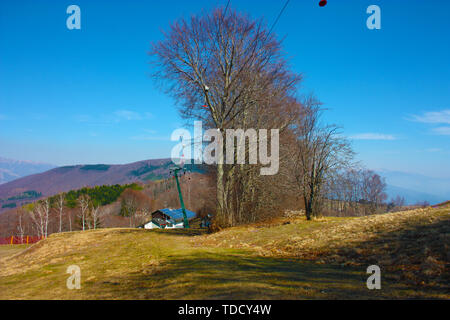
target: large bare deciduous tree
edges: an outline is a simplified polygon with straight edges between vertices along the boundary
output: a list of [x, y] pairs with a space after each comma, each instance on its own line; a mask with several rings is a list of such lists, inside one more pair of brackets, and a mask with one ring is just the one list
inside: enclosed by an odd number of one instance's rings
[[[201, 120], [205, 128], [217, 128], [223, 136], [227, 129], [274, 128], [278, 125], [287, 127], [289, 122], [293, 120], [289, 110], [294, 99], [296, 87], [302, 77], [290, 71], [281, 51], [281, 44], [268, 30], [262, 20], [253, 20], [247, 16], [231, 10], [225, 15], [224, 9], [216, 9], [208, 13], [193, 16], [190, 20], [180, 19], [171, 25], [170, 30], [164, 34], [163, 40], [153, 44], [150, 54], [154, 59], [154, 77], [177, 101], [180, 106], [179, 111], [185, 119]], [[238, 211], [235, 198], [228, 199], [237, 176], [236, 166], [217, 163], [216, 168], [217, 215], [220, 220], [229, 225], [233, 223]], [[246, 178], [243, 188], [256, 195], [256, 187], [252, 186], [254, 174], [248, 167], [238, 166], [241, 170], [240, 181]]]

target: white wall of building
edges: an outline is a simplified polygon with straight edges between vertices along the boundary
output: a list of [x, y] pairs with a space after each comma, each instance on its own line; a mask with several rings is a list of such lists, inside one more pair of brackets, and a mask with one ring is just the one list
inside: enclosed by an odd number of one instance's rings
[[[151, 221], [150, 222], [144, 225], [144, 229], [158, 229], [159, 227]], [[166, 227], [166, 229], [171, 229], [184, 228], [184, 224], [185, 223], [181, 222], [180, 223], [172, 225], [171, 227]]]

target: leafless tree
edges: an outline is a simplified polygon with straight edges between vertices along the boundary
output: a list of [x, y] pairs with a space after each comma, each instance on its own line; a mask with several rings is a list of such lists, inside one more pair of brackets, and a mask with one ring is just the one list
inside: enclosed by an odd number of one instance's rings
[[362, 193], [362, 197], [368, 206], [369, 213], [375, 213], [380, 206], [387, 198], [387, 194], [384, 192], [386, 188], [386, 184], [383, 178], [374, 172], [370, 170], [366, 170], [362, 172], [362, 187], [361, 185]]
[[400, 196], [401, 195], [397, 195], [396, 198], [394, 198], [392, 202], [394, 206], [394, 207], [401, 208], [405, 206], [405, 198]]
[[87, 224], [87, 217], [88, 211], [90, 204], [90, 198], [88, 195], [84, 194], [82, 194], [78, 199], [78, 201], [80, 209], [80, 215], [82, 227], [83, 232], [84, 231]]
[[47, 199], [41, 200], [29, 207], [27, 207], [31, 209], [29, 212], [32, 220], [35, 225], [38, 232], [38, 236], [43, 237], [47, 237], [48, 233], [49, 216], [50, 208], [50, 204], [48, 198]]
[[425, 208], [430, 206], [430, 203], [429, 202], [425, 200], [426, 201], [418, 201], [414, 206]]
[[56, 207], [58, 211], [59, 215], [59, 233], [63, 232], [62, 231], [62, 222], [63, 212], [65, 205], [65, 193], [61, 193], [57, 195], [56, 200]]
[[393, 202], [394, 206], [399, 207], [403, 207], [405, 204], [405, 198], [400, 196], [401, 195], [397, 195], [395, 199], [393, 199]]
[[50, 202], [48, 198], [46, 199], [41, 201], [40, 207], [39, 205], [38, 207], [42, 212], [42, 216], [44, 216], [44, 220], [45, 232], [44, 237], [47, 237], [48, 235], [48, 226], [49, 224]]
[[20, 208], [17, 212], [18, 219], [17, 230], [18, 237], [20, 237], [21, 241], [22, 242], [23, 242], [23, 238], [25, 233], [25, 229], [23, 219], [23, 213], [21, 209]]
[[104, 213], [102, 207], [99, 205], [95, 205], [97, 206], [93, 206], [91, 213], [92, 218], [93, 222], [93, 229], [96, 229], [99, 224], [100, 224], [100, 220]]
[[72, 232], [72, 221], [71, 210], [68, 210], [67, 213], [67, 219], [69, 223], [69, 231]]
[[121, 211], [121, 215], [129, 218], [129, 226], [134, 228], [136, 215], [138, 209], [147, 207], [149, 198], [141, 192], [136, 190], [128, 189], [122, 193], [121, 198], [122, 204]]
[[292, 168], [296, 186], [298, 187], [304, 202], [306, 216], [309, 221], [320, 213], [326, 182], [332, 172], [342, 169], [349, 165], [353, 157], [353, 153], [348, 142], [341, 134], [338, 127], [331, 125], [322, 125], [320, 122], [321, 109], [320, 104], [314, 97], [310, 96], [305, 101], [303, 105], [302, 116], [298, 118], [298, 122], [293, 130], [294, 130], [296, 138], [296, 145], [292, 149]]
[[[193, 16], [189, 21], [181, 19], [174, 23], [161, 41], [153, 45], [150, 53], [155, 59], [154, 64], [156, 68], [154, 74], [155, 79], [161, 81], [167, 91], [179, 101], [181, 115], [186, 119], [201, 120], [206, 128], [217, 128], [222, 135], [230, 128], [242, 129], [257, 128], [256, 124], [268, 129], [273, 128], [265, 121], [279, 118], [284, 115], [283, 111], [284, 102], [294, 95], [301, 77], [289, 71], [287, 64], [281, 53], [281, 45], [268, 30], [262, 20], [255, 21], [230, 9], [226, 16], [223, 9], [216, 9], [209, 13]], [[216, 166], [216, 179], [217, 217], [226, 224], [233, 224], [235, 215], [239, 215], [237, 207], [244, 199], [229, 198], [230, 194], [239, 194], [231, 191], [240, 185], [239, 189], [252, 188], [245, 202], [250, 201], [251, 195], [257, 195], [253, 171], [246, 166], [230, 166], [219, 163]], [[236, 185], [236, 180], [244, 183]]]
[[[361, 215], [372, 214], [384, 208], [383, 204], [387, 197], [385, 193], [386, 185], [383, 178], [374, 172], [354, 165], [353, 167], [335, 172], [328, 178], [328, 189], [326, 195], [328, 201], [337, 204], [338, 208], [334, 208], [339, 213], [346, 215]], [[392, 201], [385, 209], [390, 210], [396, 206]], [[404, 203], [404, 199], [397, 197], [398, 204]]]

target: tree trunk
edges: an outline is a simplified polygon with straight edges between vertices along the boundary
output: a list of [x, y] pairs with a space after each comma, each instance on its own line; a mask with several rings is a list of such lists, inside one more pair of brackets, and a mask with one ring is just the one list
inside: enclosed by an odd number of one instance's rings
[[60, 209], [59, 220], [59, 233], [63, 232], [62, 231], [62, 209]]
[[224, 194], [225, 196], [224, 183], [224, 165], [222, 164], [218, 164], [217, 167], [217, 217], [219, 222], [223, 222], [224, 221], [225, 209], [225, 201]]
[[312, 204], [310, 200], [305, 196], [304, 195], [305, 212], [306, 218], [309, 222], [312, 218]]

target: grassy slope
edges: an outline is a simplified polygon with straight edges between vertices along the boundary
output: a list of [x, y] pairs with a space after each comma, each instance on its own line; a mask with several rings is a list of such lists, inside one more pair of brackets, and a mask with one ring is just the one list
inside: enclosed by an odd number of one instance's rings
[[[171, 231], [152, 231], [129, 229], [113, 229], [57, 234], [17, 254], [0, 255], [0, 298], [6, 299], [294, 299], [329, 298], [449, 298], [448, 257], [450, 215], [448, 210], [433, 209], [426, 211], [421, 210], [361, 218], [332, 218], [308, 223], [302, 218], [276, 221], [269, 226], [257, 225], [233, 228], [211, 235], [196, 235], [195, 231], [178, 230]], [[366, 267], [374, 262], [382, 268], [382, 290], [370, 291], [366, 288]], [[82, 290], [70, 290], [66, 289], [67, 267], [73, 264], [80, 265], [82, 276]]]
[[0, 248], [0, 259], [3, 257], [5, 257], [18, 253], [22, 251], [28, 247], [27, 245], [1, 245]]

